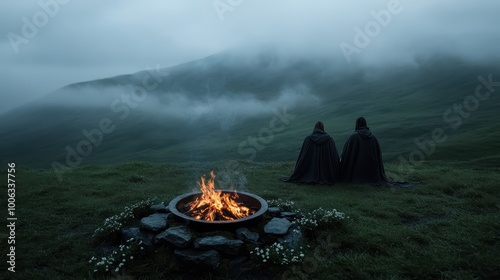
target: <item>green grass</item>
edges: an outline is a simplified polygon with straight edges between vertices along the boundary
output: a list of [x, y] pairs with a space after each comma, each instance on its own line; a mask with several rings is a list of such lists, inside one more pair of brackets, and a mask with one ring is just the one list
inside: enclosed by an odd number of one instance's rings
[[[300, 61], [287, 63], [280, 68], [268, 65], [270, 57], [256, 60], [257, 64], [233, 63], [223, 53], [208, 58], [168, 68], [169, 74], [158, 90], [150, 93], [148, 101], [132, 110], [125, 120], [118, 118], [122, 113], [114, 113], [110, 107], [113, 98], [107, 95], [114, 85], [134, 87], [140, 84], [140, 73], [92, 81], [70, 86], [70, 88], [95, 89], [110, 100], [95, 100], [96, 106], [85, 106], [81, 104], [63, 104], [68, 95], [88, 96], [88, 91], [57, 91], [40, 101], [13, 110], [0, 116], [0, 164], [12, 159], [34, 167], [49, 168], [54, 161], [66, 164], [67, 146], [75, 150], [79, 142], [86, 139], [82, 133], [83, 129], [90, 130], [98, 128], [101, 119], [110, 118], [117, 129], [104, 137], [102, 143], [83, 159], [84, 163], [103, 164], [135, 160], [153, 162], [217, 161], [231, 159], [249, 159], [249, 154], [239, 154], [238, 147], [250, 137], [257, 138], [261, 130], [267, 128], [274, 117], [269, 101], [277, 99], [283, 91], [296, 91], [302, 94], [305, 87], [312, 94], [297, 104], [287, 101], [271, 103], [280, 111], [286, 105], [288, 113], [296, 116], [256, 155], [254, 161], [295, 161], [303, 140], [311, 131], [316, 121], [324, 121], [326, 131], [335, 139], [340, 150], [353, 130], [356, 117], [365, 116], [373, 132], [378, 138], [387, 161], [397, 159], [400, 154], [406, 156], [417, 148], [413, 140], [419, 137], [429, 137], [434, 128], [445, 128], [448, 139], [426, 160], [449, 160], [464, 159], [471, 160], [491, 156], [500, 149], [500, 129], [497, 119], [500, 98], [496, 89], [487, 100], [481, 100], [477, 108], [464, 118], [460, 127], [453, 131], [442, 115], [456, 104], [462, 104], [467, 97], [473, 95], [478, 84], [478, 75], [485, 77], [491, 74], [496, 82], [500, 63], [479, 64], [452, 57], [437, 57], [419, 62], [418, 67], [360, 68], [353, 65], [339, 65], [339, 61]], [[217, 109], [198, 118], [189, 114], [191, 108], [177, 108], [187, 112], [181, 119], [165, 114], [172, 102], [168, 97], [173, 93], [180, 94], [193, 101], [216, 106], [222, 100], [246, 100], [251, 96], [263, 102], [256, 107], [269, 108], [252, 117], [245, 117], [237, 110]], [[158, 102], [162, 109], [154, 110], [146, 106], [147, 102]], [[95, 99], [91, 93], [88, 99]]]
[[[0, 279], [92, 279], [88, 260], [94, 255], [106, 249], [105, 244], [95, 242], [92, 237], [93, 232], [108, 217], [121, 212], [123, 208], [143, 199], [155, 196], [167, 203], [173, 198], [195, 188], [199, 176], [213, 170], [221, 176], [225, 173], [228, 177], [223, 184], [244, 184], [248, 190], [267, 199], [282, 198], [295, 201], [298, 207], [304, 211], [319, 208], [334, 208], [347, 214], [352, 219], [344, 227], [322, 229], [309, 236], [305, 263], [284, 268], [270, 267], [251, 273], [256, 280], [270, 274], [267, 279], [281, 279], [284, 274], [287, 278], [306, 279], [498, 279], [500, 258], [500, 193], [497, 186], [500, 181], [500, 169], [463, 162], [427, 162], [417, 167], [407, 179], [415, 183], [412, 189], [382, 188], [365, 185], [350, 185], [318, 186], [287, 184], [277, 181], [279, 177], [290, 174], [293, 168], [293, 162], [258, 163], [243, 161], [167, 164], [156, 164], [141, 162], [130, 162], [108, 165], [85, 165], [64, 173], [65, 182], [59, 182], [51, 170], [18, 167], [16, 174], [16, 214], [18, 221], [16, 231], [16, 274], [6, 273], [6, 262], [2, 261]], [[142, 261], [138, 260], [124, 272], [121, 279], [193, 279], [165, 251], [159, 250]], [[199, 279], [234, 279], [225, 261], [218, 272], [207, 272]], [[1, 232], [2, 255], [6, 258], [6, 229]], [[397, 165], [389, 163], [386, 167], [392, 173], [397, 173]], [[2, 206], [5, 210], [6, 195], [2, 195]], [[0, 174], [3, 178], [7, 177], [5, 167]], [[253, 279], [242, 276], [236, 279]]]

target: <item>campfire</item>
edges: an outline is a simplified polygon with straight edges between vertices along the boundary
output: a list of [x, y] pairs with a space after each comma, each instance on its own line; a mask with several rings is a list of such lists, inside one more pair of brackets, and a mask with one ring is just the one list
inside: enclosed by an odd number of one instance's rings
[[211, 226], [222, 227], [240, 226], [254, 221], [267, 211], [268, 205], [266, 201], [258, 196], [247, 192], [241, 192], [233, 190], [215, 190], [215, 174], [212, 170], [208, 179], [203, 176], [198, 184], [200, 188], [200, 192], [189, 193], [175, 198], [169, 203], [169, 208], [174, 215], [179, 218], [194, 226], [213, 227]]
[[255, 213], [255, 211], [249, 207], [251, 205], [244, 205], [244, 203], [240, 201], [237, 192], [228, 193], [221, 190], [215, 190], [215, 175], [214, 171], [211, 171], [211, 176], [207, 181], [203, 175], [201, 178], [201, 182], [198, 182], [199, 187], [202, 194], [195, 201], [191, 202], [185, 206], [189, 209], [184, 214], [188, 215], [196, 219], [210, 221], [225, 221], [238, 219], [246, 217]]

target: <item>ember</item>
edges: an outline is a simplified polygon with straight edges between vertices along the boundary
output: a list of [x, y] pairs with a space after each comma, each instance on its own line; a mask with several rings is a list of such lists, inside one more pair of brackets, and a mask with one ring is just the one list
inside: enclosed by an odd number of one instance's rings
[[202, 194], [193, 201], [184, 205], [187, 210], [184, 214], [185, 214], [199, 220], [214, 221], [229, 221], [243, 218], [254, 214], [255, 210], [252, 209], [247, 205], [240, 201], [236, 191], [230, 193], [215, 189], [214, 183], [215, 175], [213, 171], [211, 171], [211, 178], [206, 181], [204, 176], [201, 177], [201, 183], [198, 182]]

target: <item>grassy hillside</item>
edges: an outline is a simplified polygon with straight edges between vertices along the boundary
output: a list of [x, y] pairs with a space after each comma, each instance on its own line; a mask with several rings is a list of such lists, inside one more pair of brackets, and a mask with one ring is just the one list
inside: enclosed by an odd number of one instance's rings
[[[83, 163], [106, 163], [134, 160], [158, 162], [212, 161], [227, 159], [252, 159], [258, 161], [295, 161], [304, 137], [310, 133], [315, 122], [322, 119], [328, 132], [335, 138], [339, 151], [353, 129], [355, 119], [361, 115], [366, 117], [370, 127], [381, 143], [385, 160], [396, 160], [400, 154], [407, 159], [410, 153], [419, 149], [415, 142], [415, 138], [430, 139], [432, 131], [437, 128], [445, 131], [448, 140], [436, 146], [434, 153], [425, 156], [425, 160], [459, 160], [498, 159], [500, 147], [500, 124], [495, 121], [500, 102], [500, 98], [495, 91], [486, 99], [467, 105], [476, 107], [465, 117], [452, 111], [445, 120], [443, 115], [457, 104], [463, 104], [480, 83], [476, 77], [492, 75], [495, 82], [500, 73], [497, 64], [477, 64], [450, 57], [436, 57], [419, 61], [413, 66], [390, 68], [360, 68], [354, 65], [344, 65], [329, 61], [282, 61], [273, 54], [245, 60], [234, 54], [223, 53], [200, 60], [161, 70], [169, 73], [145, 101], [158, 105], [154, 110], [142, 103], [137, 109], [130, 108], [130, 113], [123, 121], [119, 118], [121, 114], [110, 109], [114, 96], [109, 93], [118, 86], [116, 98], [134, 86], [141, 85], [144, 72], [71, 85], [40, 100], [0, 116], [0, 162], [15, 161], [35, 167], [49, 168], [53, 160], [64, 164], [68, 146], [75, 150], [79, 142], [86, 139], [81, 130], [98, 128], [102, 118], [109, 118], [117, 128], [112, 133], [106, 134], [101, 144], [83, 159]], [[282, 131], [274, 133], [271, 138], [260, 140], [259, 149], [244, 143], [251, 137], [258, 138], [261, 131], [269, 128], [276, 115], [273, 110], [284, 111], [293, 115]], [[256, 150], [255, 157], [243, 152], [240, 145]], [[246, 116], [243, 112], [247, 107], [260, 113]], [[173, 117], [168, 111], [178, 110], [181, 116]], [[80, 100], [74, 104], [60, 100]], [[288, 96], [295, 96], [296, 100], [290, 100]], [[90, 94], [89, 89], [98, 93]]]
[[[102, 250], [104, 244], [93, 242], [92, 233], [106, 218], [121, 212], [123, 208], [143, 199], [155, 196], [168, 203], [171, 199], [194, 188], [199, 177], [213, 169], [218, 174], [226, 172], [231, 180], [225, 182], [246, 182], [246, 189], [267, 199], [280, 198], [295, 201], [298, 207], [306, 211], [320, 207], [341, 210], [353, 219], [342, 228], [327, 228], [319, 230], [307, 242], [310, 247], [306, 251], [310, 262], [284, 268], [269, 266], [235, 278], [225, 265], [217, 272], [206, 272], [202, 275], [185, 273], [192, 270], [173, 266], [169, 254], [171, 248], [166, 247], [143, 259], [136, 259], [117, 279], [253, 279], [280, 279], [284, 273], [290, 277], [319, 279], [498, 279], [500, 258], [500, 195], [498, 188], [500, 169], [480, 166], [472, 163], [429, 161], [417, 167], [413, 174], [406, 178], [414, 183], [414, 187], [409, 189], [380, 188], [364, 185], [309, 186], [282, 183], [277, 180], [280, 176], [291, 174], [293, 162], [260, 163], [244, 161], [221, 161], [203, 163], [161, 164], [134, 162], [106, 165], [84, 165], [66, 172], [64, 182], [59, 182], [52, 170], [34, 169], [18, 164], [16, 175], [17, 257], [15, 276], [6, 272], [6, 263], [2, 264], [1, 279], [88, 279], [93, 278], [88, 260]], [[388, 172], [397, 173], [397, 165], [387, 164]], [[7, 231], [1, 231], [1, 242], [6, 245]], [[5, 167], [0, 173], [3, 178], [7, 177]], [[3, 245], [2, 254], [7, 254]]]

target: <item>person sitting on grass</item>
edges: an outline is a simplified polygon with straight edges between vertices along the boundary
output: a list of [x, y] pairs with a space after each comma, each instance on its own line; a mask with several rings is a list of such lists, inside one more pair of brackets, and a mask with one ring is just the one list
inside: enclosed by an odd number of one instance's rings
[[340, 169], [338, 152], [333, 138], [324, 131], [324, 124], [319, 120], [315, 125], [312, 133], [304, 139], [302, 147], [295, 165], [293, 174], [289, 177], [282, 177], [281, 180], [287, 182], [311, 184], [330, 184], [339, 181], [339, 173]]
[[349, 137], [344, 146], [340, 163], [340, 174], [343, 181], [355, 183], [385, 183], [389, 181], [385, 173], [380, 146], [377, 139], [370, 130], [364, 117], [359, 117], [356, 121], [355, 128], [355, 132]]

